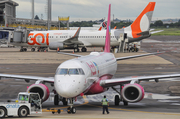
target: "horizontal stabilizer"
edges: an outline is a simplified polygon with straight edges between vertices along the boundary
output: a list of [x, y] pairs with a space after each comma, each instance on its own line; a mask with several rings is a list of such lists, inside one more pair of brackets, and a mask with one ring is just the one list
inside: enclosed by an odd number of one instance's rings
[[83, 55], [74, 54], [61, 52], [57, 52], [60, 54], [62, 54], [72, 56], [78, 57], [82, 57]]

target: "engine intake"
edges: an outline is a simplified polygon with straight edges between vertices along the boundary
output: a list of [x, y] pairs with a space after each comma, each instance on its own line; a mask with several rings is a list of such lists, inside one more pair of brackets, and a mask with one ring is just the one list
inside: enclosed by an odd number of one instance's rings
[[40, 97], [42, 100], [43, 103], [45, 101], [49, 98], [50, 92], [47, 86], [43, 84], [32, 84], [32, 85], [28, 87], [27, 92], [30, 92], [39, 93]]
[[138, 84], [128, 84], [124, 86], [121, 92], [122, 96], [125, 101], [130, 102], [132, 103], [141, 101], [144, 97], [144, 90], [142, 86]]

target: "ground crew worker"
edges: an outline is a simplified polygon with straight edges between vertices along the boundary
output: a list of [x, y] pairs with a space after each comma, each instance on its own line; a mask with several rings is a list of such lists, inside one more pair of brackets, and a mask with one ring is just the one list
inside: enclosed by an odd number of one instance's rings
[[28, 98], [27, 97], [23, 95], [21, 99], [21, 100], [26, 101], [28, 101]]
[[109, 114], [108, 108], [109, 104], [108, 99], [107, 100], [105, 94], [104, 97], [101, 102], [103, 107], [103, 115], [106, 109], [107, 114]]

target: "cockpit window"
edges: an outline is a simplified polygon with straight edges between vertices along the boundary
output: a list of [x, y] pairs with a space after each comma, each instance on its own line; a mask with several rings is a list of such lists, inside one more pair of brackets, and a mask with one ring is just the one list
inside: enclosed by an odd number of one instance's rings
[[68, 69], [60, 69], [59, 72], [59, 74], [63, 75], [68, 74]]
[[56, 75], [68, 75], [66, 74], [71, 75], [85, 75], [85, 74], [82, 68], [77, 68], [79, 69], [74, 68], [70, 69], [62, 68], [57, 70]]
[[79, 74], [84, 75], [85, 75], [83, 70], [81, 68], [77, 69], [79, 70]]
[[78, 69], [69, 69], [69, 74], [72, 75], [70, 74], [74, 74], [78, 75], [79, 74]]

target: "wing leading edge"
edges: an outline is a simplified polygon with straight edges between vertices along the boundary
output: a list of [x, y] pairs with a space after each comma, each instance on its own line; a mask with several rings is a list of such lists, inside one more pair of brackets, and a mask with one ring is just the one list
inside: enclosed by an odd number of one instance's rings
[[170, 74], [168, 75], [163, 75], [147, 76], [141, 76], [137, 77], [139, 76], [133, 77], [117, 78], [113, 79], [109, 79], [101, 81], [100, 84], [102, 87], [110, 87], [123, 84], [132, 83], [139, 83], [140, 81], [144, 81], [155, 80], [157, 83], [159, 79], [171, 78], [175, 78], [180, 77], [180, 74]]
[[32, 80], [45, 82], [50, 83], [54, 83], [54, 77], [42, 77], [34, 76], [20, 75], [6, 74], [0, 74], [0, 78], [11, 78], [24, 79], [26, 81]]

